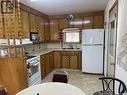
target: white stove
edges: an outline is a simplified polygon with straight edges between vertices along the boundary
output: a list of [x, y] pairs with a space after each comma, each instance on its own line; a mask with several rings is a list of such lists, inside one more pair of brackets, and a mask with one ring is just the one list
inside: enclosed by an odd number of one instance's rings
[[28, 85], [30, 86], [34, 85], [42, 83], [41, 82], [41, 75], [40, 62], [40, 56], [28, 56], [27, 62], [28, 74]]

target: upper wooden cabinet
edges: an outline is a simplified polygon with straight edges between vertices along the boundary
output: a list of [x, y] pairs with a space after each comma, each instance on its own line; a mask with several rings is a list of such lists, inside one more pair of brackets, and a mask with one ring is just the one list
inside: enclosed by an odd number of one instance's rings
[[80, 52], [74, 51], [63, 51], [61, 52], [61, 56], [62, 60], [61, 58], [62, 66], [62, 68], [71, 69], [79, 69], [80, 67], [81, 62], [80, 64], [81, 60], [80, 62]]
[[83, 19], [83, 29], [92, 29], [93, 27], [93, 16], [85, 16]]
[[69, 27], [69, 23], [67, 19], [66, 18], [64, 19], [59, 19], [59, 30], [62, 31], [64, 29]]
[[39, 36], [40, 42], [44, 42], [44, 20], [40, 17], [36, 16], [36, 21], [37, 31], [39, 34]]
[[59, 25], [58, 20], [53, 19], [51, 20], [50, 21], [50, 42], [59, 42], [59, 34], [60, 36], [59, 31]]
[[34, 14], [29, 13], [29, 18], [30, 28], [30, 32], [37, 32], [36, 17]]
[[44, 23], [44, 38], [45, 42], [49, 42], [50, 38], [50, 27], [49, 22], [50, 24], [49, 20], [45, 20]]
[[25, 38], [29, 38], [29, 32], [30, 34], [29, 25], [29, 17], [28, 12], [21, 10], [21, 23], [23, 36]]
[[95, 29], [100, 28], [104, 28], [104, 16], [102, 15], [96, 15], [98, 16], [94, 16], [93, 21], [93, 28]]

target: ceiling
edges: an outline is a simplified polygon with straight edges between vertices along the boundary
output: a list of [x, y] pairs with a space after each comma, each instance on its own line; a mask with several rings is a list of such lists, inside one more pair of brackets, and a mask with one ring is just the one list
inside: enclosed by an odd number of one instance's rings
[[77, 13], [88, 12], [95, 11], [104, 10], [107, 4], [108, 0], [20, 0], [22, 3], [33, 8], [42, 12], [48, 15], [57, 15], [64, 14]]

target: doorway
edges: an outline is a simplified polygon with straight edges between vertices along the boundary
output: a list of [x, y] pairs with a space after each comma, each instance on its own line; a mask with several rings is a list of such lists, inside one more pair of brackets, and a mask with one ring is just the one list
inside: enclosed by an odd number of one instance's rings
[[116, 61], [116, 52], [117, 38], [117, 24], [118, 10], [118, 3], [116, 2], [113, 6], [109, 12], [109, 25], [108, 23], [109, 28], [108, 31], [109, 29], [108, 34], [108, 47], [107, 62], [107, 76], [112, 77], [116, 76], [115, 75], [115, 71]]

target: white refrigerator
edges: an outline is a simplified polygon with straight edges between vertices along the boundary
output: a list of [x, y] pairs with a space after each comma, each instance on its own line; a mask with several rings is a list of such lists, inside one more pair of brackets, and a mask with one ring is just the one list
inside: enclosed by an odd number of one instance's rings
[[99, 74], [103, 74], [103, 59], [104, 43], [104, 29], [85, 29], [87, 30], [83, 30], [82, 33], [82, 72], [88, 73]]

